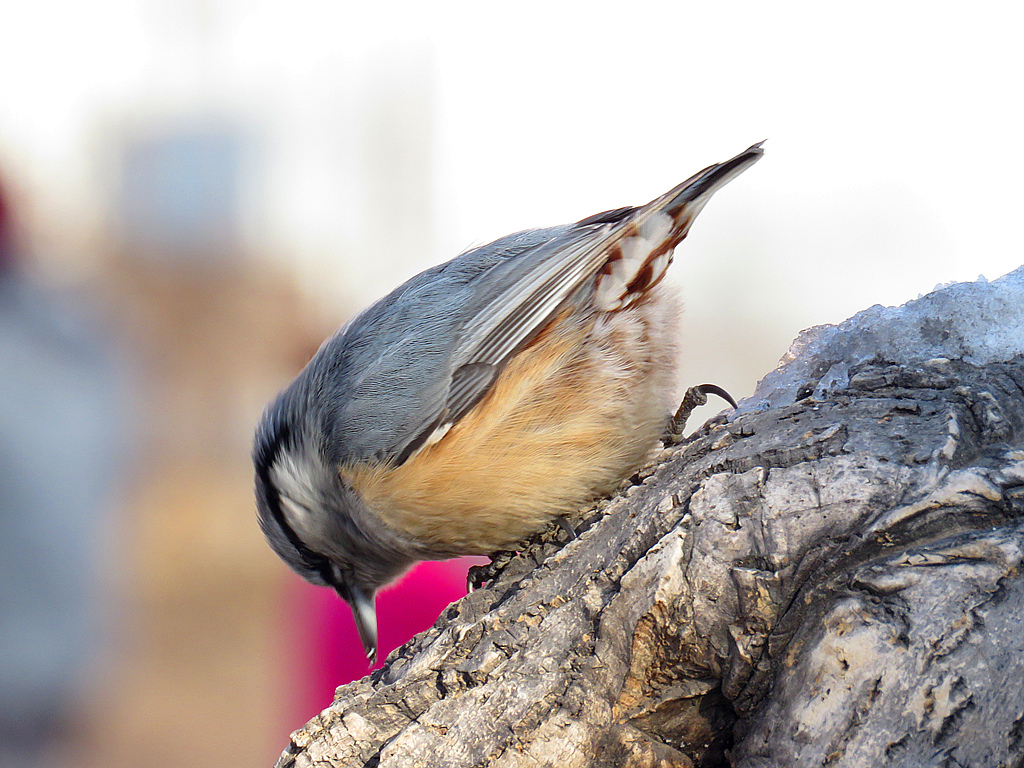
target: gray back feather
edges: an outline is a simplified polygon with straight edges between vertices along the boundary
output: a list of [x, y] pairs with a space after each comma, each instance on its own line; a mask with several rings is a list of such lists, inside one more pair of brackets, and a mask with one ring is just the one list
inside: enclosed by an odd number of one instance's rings
[[533, 287], [538, 281], [529, 278], [554, 255], [562, 263], [558, 249], [586, 237], [601, 225], [555, 227], [518, 233], [469, 251], [447, 263], [419, 274], [362, 312], [325, 344], [303, 374], [309, 378], [310, 406], [320, 407], [326, 445], [343, 447], [344, 455], [328, 457], [337, 464], [379, 461], [399, 463], [437, 427], [457, 420], [485, 393], [509, 355], [532, 334], [566, 297], [565, 292], [522, 317], [509, 312], [523, 306], [524, 283]]
[[484, 395], [510, 356], [530, 340], [567, 301], [586, 302], [593, 293], [596, 276], [625, 238], [640, 232], [652, 217], [670, 217], [674, 223], [662, 246], [669, 251], [686, 235], [694, 218], [715, 191], [755, 162], [763, 152], [758, 144], [728, 161], [709, 167], [641, 208], [624, 208], [597, 215], [570, 225], [520, 232], [469, 251], [447, 263], [421, 273], [364, 311], [325, 344], [300, 377], [308, 379], [298, 387], [309, 393], [306, 405], [320, 422], [324, 445], [340, 455], [324, 456], [333, 466], [369, 462], [401, 463], [437, 428], [455, 422]]

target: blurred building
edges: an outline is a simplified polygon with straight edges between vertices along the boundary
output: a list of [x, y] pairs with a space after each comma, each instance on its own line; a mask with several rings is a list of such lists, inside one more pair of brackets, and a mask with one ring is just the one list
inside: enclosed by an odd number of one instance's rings
[[102, 672], [102, 705], [91, 708], [85, 738], [89, 765], [178, 766], [196, 763], [199, 744], [206, 759], [224, 765], [267, 764], [282, 747], [283, 732], [302, 723], [288, 700], [288, 645], [279, 618], [283, 574], [266, 548], [254, 519], [249, 448], [253, 427], [266, 401], [303, 365], [325, 334], [293, 279], [244, 253], [239, 232], [240, 195], [251, 157], [245, 154], [246, 133], [237, 124], [199, 121], [169, 122], [121, 136], [110, 239], [104, 259], [102, 287], [132, 361], [136, 380], [133, 408], [138, 415], [134, 479], [125, 495], [117, 572], [109, 574], [120, 603], [116, 637]]
[[[132, 408], [137, 415], [133, 479], [125, 493], [115, 559], [107, 577], [120, 605], [111, 648], [96, 678], [100, 685], [83, 727], [76, 762], [89, 766], [178, 766], [211, 760], [222, 766], [269, 764], [286, 744], [288, 734], [329, 704], [334, 687], [367, 672], [346, 608], [333, 593], [308, 586], [279, 562], [264, 542], [255, 520], [249, 452], [253, 428], [265, 404], [298, 372], [322, 341], [359, 306], [320, 307], [275, 258], [246, 239], [243, 224], [267, 182], [258, 128], [243, 120], [203, 114], [115, 124], [110, 133], [109, 229], [100, 240], [96, 285], [112, 315], [135, 374]], [[376, 285], [394, 283], [393, 268], [415, 241], [414, 231], [429, 230], [429, 148], [402, 117], [425, 109], [423, 100], [407, 101], [396, 86], [365, 117], [358, 151], [368, 183], [357, 187], [359, 204], [337, 215], [359, 217], [360, 237], [378, 241], [379, 258], [347, 268], [354, 281], [371, 272]], [[464, 594], [465, 564], [428, 566], [383, 599], [381, 608], [382, 650], [388, 651], [433, 622], [449, 601]], [[364, 293], [343, 287], [318, 295]], [[408, 212], [396, 226], [393, 214]]]

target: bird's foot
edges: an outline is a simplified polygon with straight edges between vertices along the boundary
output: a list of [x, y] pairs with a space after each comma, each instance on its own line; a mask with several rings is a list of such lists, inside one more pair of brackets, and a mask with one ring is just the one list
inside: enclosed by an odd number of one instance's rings
[[682, 441], [686, 424], [691, 414], [696, 408], [706, 404], [708, 395], [712, 394], [726, 400], [734, 410], [738, 405], [728, 392], [719, 386], [711, 384], [702, 384], [688, 388], [677, 411], [671, 418], [661, 441], [667, 446], [675, 445]]

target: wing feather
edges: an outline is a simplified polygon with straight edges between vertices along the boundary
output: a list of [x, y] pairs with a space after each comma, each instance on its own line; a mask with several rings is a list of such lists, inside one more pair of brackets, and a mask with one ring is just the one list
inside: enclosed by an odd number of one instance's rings
[[[531, 340], [572, 296], [586, 297], [579, 289], [594, 278], [617, 252], [621, 259], [624, 238], [657, 235], [651, 253], [668, 254], [685, 237], [697, 214], [714, 192], [759, 159], [763, 151], [758, 143], [728, 161], [708, 167], [644, 207], [618, 209], [586, 218], [564, 233], [492, 268], [485, 275], [488, 289], [466, 315], [470, 318], [462, 330], [462, 341], [452, 357], [452, 380], [442, 411], [425, 419], [423, 431], [410, 441], [400, 457], [402, 461], [439, 429], [448, 429], [484, 396], [511, 355]], [[671, 216], [672, 226], [666, 231], [661, 219]]]

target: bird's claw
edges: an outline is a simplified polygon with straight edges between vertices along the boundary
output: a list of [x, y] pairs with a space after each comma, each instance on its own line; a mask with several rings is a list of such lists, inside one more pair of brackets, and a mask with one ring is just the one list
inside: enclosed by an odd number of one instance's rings
[[722, 388], [713, 384], [702, 384], [688, 388], [677, 411], [671, 418], [662, 439], [666, 446], [675, 445], [682, 440], [686, 424], [690, 416], [695, 409], [706, 404], [708, 400], [707, 395], [712, 394], [726, 400], [734, 410], [738, 405], [730, 394]]

